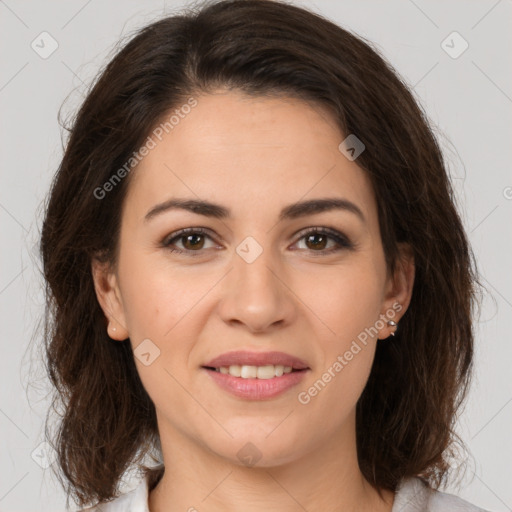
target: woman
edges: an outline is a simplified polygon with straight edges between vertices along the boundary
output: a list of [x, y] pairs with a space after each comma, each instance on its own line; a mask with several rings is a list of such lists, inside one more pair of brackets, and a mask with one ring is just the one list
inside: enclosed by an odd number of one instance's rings
[[[63, 486], [79, 505], [99, 505], [88, 510], [147, 512], [167, 511], [354, 510], [362, 511], [483, 510], [438, 489], [447, 479], [457, 437], [452, 428], [470, 382], [473, 352], [472, 314], [476, 287], [474, 260], [456, 208], [441, 152], [422, 110], [391, 67], [367, 43], [316, 14], [280, 2], [247, 0], [215, 2], [186, 15], [168, 17], [143, 28], [108, 64], [79, 111], [51, 191], [41, 241], [50, 315], [46, 331], [48, 370], [65, 410], [55, 440]], [[135, 490], [118, 496], [122, 477], [132, 468], [140, 470], [141, 481]]]

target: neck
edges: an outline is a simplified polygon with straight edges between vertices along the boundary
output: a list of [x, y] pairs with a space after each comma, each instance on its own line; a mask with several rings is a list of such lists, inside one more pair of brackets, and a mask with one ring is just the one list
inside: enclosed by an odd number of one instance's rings
[[170, 428], [163, 431], [161, 422], [159, 426], [165, 467], [165, 473], [156, 487], [150, 492], [148, 502], [150, 512], [168, 512], [173, 510], [216, 512], [234, 512], [240, 510], [247, 512], [260, 512], [264, 510], [279, 510], [283, 512], [339, 510], [346, 512], [391, 512], [394, 496], [391, 491], [383, 490], [381, 499], [376, 490], [364, 479], [358, 465], [354, 429], [349, 429], [354, 435], [348, 437], [338, 435], [310, 452], [283, 464], [247, 467], [213, 453], [195, 441]]

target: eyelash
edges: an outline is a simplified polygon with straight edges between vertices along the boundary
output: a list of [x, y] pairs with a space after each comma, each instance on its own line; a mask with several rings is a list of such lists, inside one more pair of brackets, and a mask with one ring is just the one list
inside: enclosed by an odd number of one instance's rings
[[[298, 233], [299, 238], [298, 242], [309, 235], [314, 234], [327, 235], [327, 237], [337, 242], [338, 247], [316, 251], [314, 250], [308, 250], [313, 253], [318, 253], [319, 256], [328, 255], [346, 249], [350, 250], [354, 248], [354, 244], [343, 234], [331, 228], [320, 227], [308, 228]], [[207, 229], [198, 227], [199, 228], [186, 228], [178, 231], [168, 236], [162, 241], [161, 246], [172, 253], [185, 254], [195, 257], [202, 254], [204, 250], [191, 251], [193, 250], [183, 250], [172, 247], [173, 242], [190, 234], [195, 234], [204, 235], [212, 239]]]

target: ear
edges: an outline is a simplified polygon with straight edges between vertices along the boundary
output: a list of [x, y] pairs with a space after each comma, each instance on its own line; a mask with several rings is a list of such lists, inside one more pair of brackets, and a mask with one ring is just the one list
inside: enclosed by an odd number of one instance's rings
[[125, 314], [116, 273], [112, 270], [108, 264], [93, 257], [91, 264], [91, 269], [96, 295], [99, 303], [103, 311], [108, 322], [108, 334], [112, 339], [122, 341], [127, 339], [129, 335], [126, 325]]
[[409, 245], [405, 243], [398, 243], [399, 255], [394, 275], [389, 275], [386, 284], [386, 289], [380, 317], [384, 322], [384, 327], [379, 330], [378, 339], [385, 339], [397, 330], [398, 326], [388, 325], [387, 320], [393, 320], [397, 325], [403, 316], [408, 308], [411, 300], [415, 274], [415, 265], [413, 252]]

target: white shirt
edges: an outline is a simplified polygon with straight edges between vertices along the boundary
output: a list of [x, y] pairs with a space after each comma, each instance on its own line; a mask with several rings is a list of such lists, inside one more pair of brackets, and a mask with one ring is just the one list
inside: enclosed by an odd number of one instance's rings
[[[396, 491], [393, 505], [392, 512], [490, 512], [485, 509], [480, 508], [454, 495], [431, 489], [424, 484], [419, 478], [413, 477], [402, 480]], [[146, 479], [142, 479], [137, 487], [113, 500], [102, 504], [98, 507], [89, 507], [78, 512], [149, 512], [148, 501], [148, 488]]]

